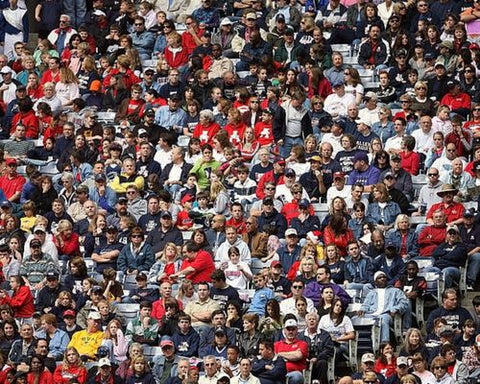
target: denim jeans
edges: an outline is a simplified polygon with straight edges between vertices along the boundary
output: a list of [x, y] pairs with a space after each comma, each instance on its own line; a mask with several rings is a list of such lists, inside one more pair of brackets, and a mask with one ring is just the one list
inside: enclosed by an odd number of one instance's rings
[[424, 270], [424, 272], [434, 272], [439, 274], [442, 273], [445, 281], [445, 288], [450, 288], [454, 285], [453, 284], [454, 281], [459, 282], [460, 280], [460, 271], [458, 268], [454, 267], [447, 267], [442, 270], [440, 268], [436, 267], [429, 267]]
[[471, 255], [470, 255], [468, 259], [467, 278], [467, 284], [472, 286], [475, 284], [478, 274], [480, 271], [480, 253], [475, 253]]
[[280, 155], [284, 158], [286, 158], [290, 156], [291, 150], [293, 146], [298, 145], [303, 145], [303, 140], [301, 137], [295, 138], [285, 136], [284, 140], [284, 144], [280, 147]]
[[286, 377], [287, 379], [287, 383], [290, 384], [303, 384], [304, 382], [304, 377], [302, 372], [300, 371], [293, 371], [288, 373], [287, 373]]
[[[85, 20], [86, 12], [86, 0], [63, 0], [64, 11], [71, 19], [70, 25], [74, 28], [84, 24]], [[67, 40], [64, 45], [67, 46]]]

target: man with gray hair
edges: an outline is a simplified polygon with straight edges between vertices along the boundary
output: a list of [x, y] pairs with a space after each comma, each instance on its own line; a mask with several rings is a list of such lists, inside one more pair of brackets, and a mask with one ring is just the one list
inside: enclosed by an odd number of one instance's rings
[[218, 379], [227, 375], [222, 372], [217, 364], [216, 358], [212, 354], [204, 357], [203, 361], [204, 365], [205, 375], [200, 377], [198, 384], [216, 384]]

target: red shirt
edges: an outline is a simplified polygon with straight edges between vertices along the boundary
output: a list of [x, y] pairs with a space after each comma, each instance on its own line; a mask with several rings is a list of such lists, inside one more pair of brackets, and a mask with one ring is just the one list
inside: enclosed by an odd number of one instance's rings
[[217, 123], [213, 122], [211, 124], [205, 127], [199, 123], [195, 126], [193, 133], [193, 137], [198, 138], [200, 141], [202, 146], [203, 145], [207, 143], [211, 145], [213, 144], [213, 139], [215, 135], [219, 132], [220, 128], [220, 127]]
[[329, 224], [325, 229], [323, 234], [324, 240], [324, 244], [335, 244], [339, 251], [341, 258], [347, 255], [346, 248], [347, 244], [351, 241], [355, 240], [352, 230], [349, 227], [344, 235], [336, 236], [330, 226]]
[[241, 220], [236, 220], [233, 217], [226, 221], [226, 226], [232, 226], [236, 228], [238, 234], [242, 234], [246, 233], [246, 224], [243, 218], [239, 219]]
[[447, 105], [452, 111], [464, 108], [470, 109], [471, 107], [471, 100], [470, 96], [466, 93], [462, 92], [457, 95], [453, 96], [449, 93], [445, 94], [441, 100], [441, 104], [443, 105]]
[[447, 223], [457, 220], [463, 217], [463, 214], [465, 210], [464, 204], [452, 202], [448, 207], [442, 202], [432, 205], [427, 213], [426, 218], [429, 219], [433, 218], [433, 213], [437, 210], [441, 210], [445, 213], [446, 217]]
[[400, 151], [401, 161], [401, 165], [403, 169], [412, 175], [418, 175], [419, 169], [420, 158], [418, 154], [419, 153], [413, 152], [407, 153], [403, 151], [401, 153]]
[[29, 139], [34, 139], [38, 138], [39, 132], [39, 121], [33, 110], [31, 110], [25, 113], [19, 112], [14, 115], [11, 125], [10, 134], [13, 135], [16, 129], [16, 126], [20, 123], [26, 126], [26, 130], [25, 137]]
[[16, 173], [11, 179], [8, 174], [0, 177], [0, 187], [3, 191], [8, 200], [16, 193], [21, 191], [26, 181], [24, 177]]
[[178, 213], [177, 218], [176, 226], [179, 227], [186, 227], [190, 228], [193, 227], [193, 221], [189, 216], [189, 215], [188, 211], [184, 210], [183, 210]]
[[215, 269], [215, 265], [213, 261], [212, 257], [207, 251], [200, 250], [197, 254], [193, 260], [186, 259], [182, 262], [181, 271], [189, 267], [192, 267], [196, 270], [185, 277], [189, 278], [195, 284], [202, 282], [211, 282], [211, 274]]
[[246, 124], [242, 122], [238, 123], [240, 124], [232, 124], [230, 123], [225, 126], [224, 129], [228, 134], [230, 142], [234, 145], [232, 146], [237, 146], [242, 142], [245, 128], [246, 128]]
[[[160, 321], [165, 314], [164, 300], [165, 299], [161, 298], [159, 300], [155, 301], [152, 305], [152, 309], [151, 316], [157, 320]], [[177, 304], [179, 305], [179, 308], [182, 312], [183, 308], [183, 304], [181, 301], [177, 300]]]
[[426, 226], [420, 233], [418, 239], [418, 243], [420, 247], [419, 252], [420, 256], [431, 256], [436, 247], [445, 242], [446, 234], [446, 227]]
[[[454, 143], [457, 150], [457, 155], [460, 157], [467, 157], [469, 153], [469, 152], [462, 141], [462, 140], [458, 134], [454, 131], [451, 131], [445, 138], [445, 146], [450, 143]], [[471, 134], [468, 130], [464, 129], [462, 129], [462, 131], [464, 138], [467, 142], [471, 142]]]
[[274, 140], [273, 133], [272, 128], [273, 130], [272, 122], [266, 123], [265, 123], [261, 121], [257, 123], [256, 123], [254, 128], [255, 132], [255, 137], [258, 142], [259, 142], [261, 146], [264, 146], [272, 144]]
[[308, 344], [304, 341], [296, 339], [291, 343], [289, 343], [285, 340], [279, 341], [274, 343], [274, 351], [276, 355], [280, 352], [286, 352], [301, 351], [303, 358], [297, 361], [290, 361], [286, 360], [286, 364], [287, 372], [302, 371], [306, 369], [306, 364], [308, 353]]
[[[193, 36], [190, 32], [187, 31], [182, 34], [182, 45], [186, 50], [187, 56], [188, 56], [193, 53], [193, 51], [197, 46], [197, 44]], [[206, 29], [198, 29], [196, 32], [196, 36], [200, 38], [203, 34], [205, 30]]]

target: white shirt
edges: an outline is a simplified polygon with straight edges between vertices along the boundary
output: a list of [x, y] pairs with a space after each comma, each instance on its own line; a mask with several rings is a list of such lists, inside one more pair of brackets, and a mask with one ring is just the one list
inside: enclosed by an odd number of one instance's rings
[[344, 185], [343, 189], [339, 191], [336, 187], [336, 186], [332, 185], [327, 191], [327, 205], [331, 206], [330, 205], [332, 200], [336, 197], [341, 197], [345, 200], [349, 197], [351, 196], [351, 185]]
[[415, 152], [420, 153], [427, 155], [428, 153], [434, 145], [433, 136], [435, 132], [432, 128], [430, 132], [426, 133], [421, 129], [417, 129], [411, 133], [411, 136], [415, 138], [416, 142], [414, 150]]
[[403, 136], [400, 136], [396, 135], [386, 140], [385, 146], [384, 150], [388, 152], [391, 149], [397, 150], [401, 150], [401, 143], [403, 139]]
[[334, 117], [341, 116], [347, 116], [347, 110], [348, 106], [355, 103], [355, 97], [351, 94], [344, 93], [346, 94], [340, 98], [336, 93], [331, 93], [333, 94], [328, 95], [324, 103], [324, 110], [329, 113]]
[[[286, 299], [285, 299], [280, 302], [280, 311], [282, 315], [285, 315], [289, 313], [294, 314], [296, 313], [296, 307], [295, 298], [291, 297]], [[307, 304], [307, 312], [310, 313], [317, 313], [317, 309], [316, 309], [312, 300], [308, 298], [306, 298]]]

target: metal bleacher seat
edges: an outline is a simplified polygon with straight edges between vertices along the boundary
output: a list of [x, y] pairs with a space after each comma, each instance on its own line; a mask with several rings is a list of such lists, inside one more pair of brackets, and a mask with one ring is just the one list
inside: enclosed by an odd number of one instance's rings
[[152, 361], [154, 356], [159, 355], [163, 355], [163, 353], [160, 346], [143, 346], [143, 353], [146, 359], [150, 362]]
[[341, 53], [344, 57], [344, 58], [347, 56], [351, 56], [351, 45], [347, 44], [332, 44], [331, 47], [332, 51]]
[[157, 59], [152, 59], [150, 60], [144, 60], [141, 62], [142, 66], [143, 69], [150, 68], [155, 69], [158, 61]]
[[139, 308], [140, 310], [139, 304], [133, 303], [119, 303], [115, 306], [124, 322], [124, 325], [127, 325], [129, 321], [133, 320], [134, 319], [138, 316]]
[[193, 232], [191, 231], [182, 231], [182, 235], [183, 239], [185, 242], [190, 240], [192, 236]]
[[116, 112], [97, 112], [97, 120], [100, 122], [113, 122], [115, 118], [116, 114]]

